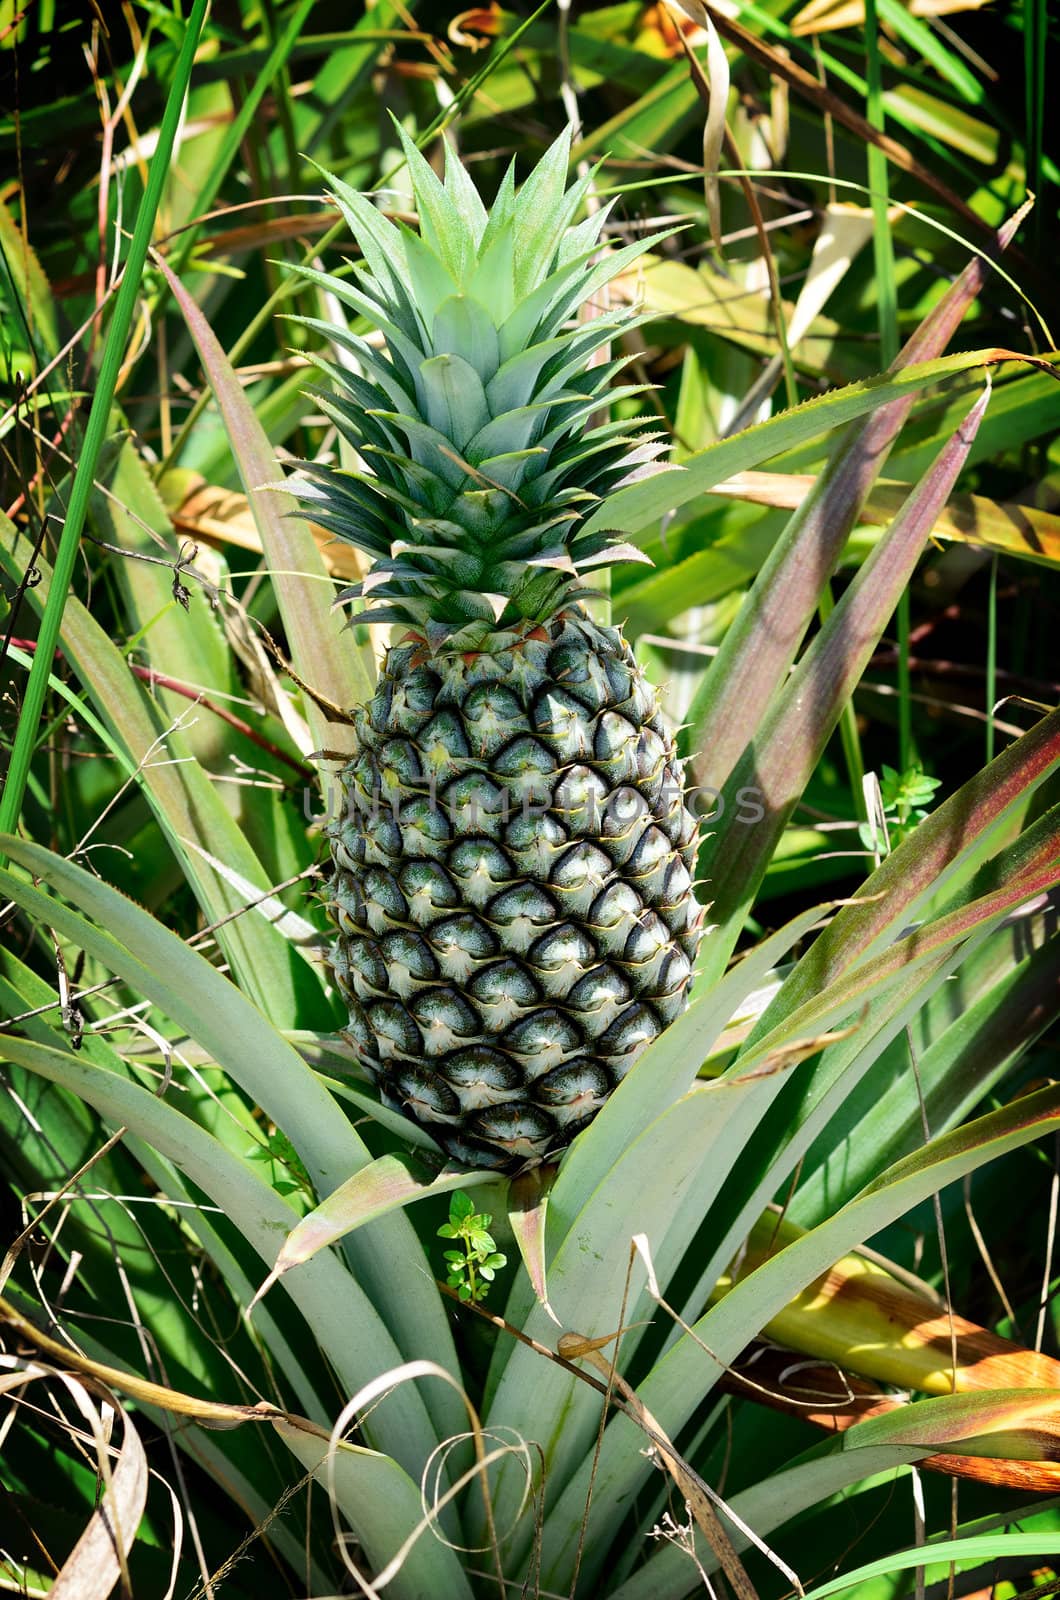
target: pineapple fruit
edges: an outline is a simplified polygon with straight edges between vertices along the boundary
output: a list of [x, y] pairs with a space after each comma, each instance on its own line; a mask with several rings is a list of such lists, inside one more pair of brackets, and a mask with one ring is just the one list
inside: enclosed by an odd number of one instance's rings
[[578, 322], [576, 313], [655, 238], [601, 253], [602, 210], [575, 224], [590, 179], [566, 187], [570, 135], [561, 136], [517, 193], [511, 167], [488, 213], [462, 164], [447, 150], [444, 183], [404, 136], [420, 230], [389, 222], [365, 197], [327, 178], [363, 258], [348, 278], [305, 272], [381, 334], [385, 350], [346, 330], [308, 320], [340, 352], [341, 366], [317, 359], [331, 386], [316, 399], [357, 454], [353, 469], [303, 462], [293, 485], [312, 519], [369, 555], [369, 575], [338, 598], [366, 602], [358, 620], [396, 625], [374, 697], [355, 712], [356, 751], [340, 775], [345, 805], [328, 826], [335, 869], [327, 899], [339, 931], [331, 961], [349, 1012], [348, 1037], [382, 1092], [458, 1163], [514, 1173], [558, 1153], [591, 1120], [641, 1050], [684, 1009], [702, 924], [692, 885], [698, 825], [684, 798], [682, 769], [652, 689], [617, 628], [599, 625], [585, 609], [585, 573], [640, 554], [605, 534], [580, 532], [583, 515], [664, 448], [635, 422], [593, 422], [602, 404], [638, 389], [609, 387], [623, 361], [591, 361], [638, 314], [624, 307]]

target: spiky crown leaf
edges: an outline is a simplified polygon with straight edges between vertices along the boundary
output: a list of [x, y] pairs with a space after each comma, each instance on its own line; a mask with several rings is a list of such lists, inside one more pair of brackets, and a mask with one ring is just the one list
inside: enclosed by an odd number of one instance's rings
[[[370, 201], [326, 172], [325, 179], [362, 254], [349, 279], [298, 268], [382, 334], [385, 353], [355, 333], [312, 319], [298, 319], [324, 336], [348, 359], [342, 366], [313, 355], [333, 389], [311, 391], [359, 458], [356, 469], [302, 462], [292, 486], [312, 520], [366, 552], [373, 561], [368, 578], [339, 596], [369, 603], [362, 620], [410, 624], [436, 647], [481, 645], [487, 636], [545, 619], [587, 594], [583, 572], [642, 555], [604, 533], [579, 533], [584, 512], [665, 448], [636, 421], [589, 426], [624, 358], [590, 366], [594, 353], [644, 317], [625, 306], [576, 324], [575, 312], [662, 235], [646, 238], [602, 255], [599, 238], [609, 207], [575, 223], [592, 175], [566, 186], [571, 134], [561, 134], [517, 193], [512, 164], [488, 213], [465, 169], [447, 146], [444, 184], [398, 126], [412, 181], [420, 232], [388, 221]], [[640, 392], [640, 385], [609, 390], [608, 400]]]

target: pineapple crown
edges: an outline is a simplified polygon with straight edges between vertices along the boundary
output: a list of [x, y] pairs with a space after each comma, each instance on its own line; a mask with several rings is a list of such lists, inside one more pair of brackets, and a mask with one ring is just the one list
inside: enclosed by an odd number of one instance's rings
[[627, 306], [574, 322], [577, 310], [663, 234], [601, 253], [600, 234], [610, 206], [574, 222], [591, 186], [591, 173], [566, 186], [571, 131], [561, 133], [517, 193], [512, 163], [488, 212], [467, 172], [447, 145], [444, 184], [397, 124], [411, 178], [420, 232], [386, 218], [367, 198], [325, 172], [325, 180], [363, 256], [347, 277], [296, 269], [382, 335], [383, 350], [355, 332], [310, 318], [297, 319], [330, 341], [342, 365], [311, 355], [332, 389], [310, 391], [355, 453], [350, 466], [300, 462], [291, 486], [311, 519], [372, 557], [369, 575], [337, 597], [339, 603], [363, 598], [367, 608], [356, 621], [409, 624], [435, 648], [469, 649], [537, 623], [596, 592], [583, 586], [583, 573], [620, 561], [648, 559], [607, 532], [580, 533], [584, 512], [652, 463], [666, 445], [642, 430], [647, 419], [589, 424], [603, 403], [642, 392], [642, 384], [609, 388], [628, 358], [591, 363], [617, 334], [647, 319]]

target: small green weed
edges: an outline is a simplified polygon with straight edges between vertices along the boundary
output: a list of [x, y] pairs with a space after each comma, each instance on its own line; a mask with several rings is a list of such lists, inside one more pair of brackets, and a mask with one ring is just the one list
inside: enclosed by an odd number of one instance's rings
[[505, 1266], [508, 1258], [497, 1251], [495, 1241], [488, 1231], [493, 1216], [487, 1213], [476, 1213], [474, 1203], [466, 1193], [456, 1190], [450, 1200], [449, 1221], [438, 1229], [438, 1237], [459, 1241], [464, 1248], [444, 1251], [448, 1286], [456, 1290], [461, 1301], [480, 1302], [486, 1297], [497, 1270]]
[[928, 776], [916, 765], [900, 772], [884, 764], [880, 781], [880, 800], [886, 828], [886, 839], [880, 839], [878, 827], [871, 821], [861, 825], [859, 832], [863, 844], [870, 850], [883, 849], [888, 853], [926, 818], [942, 780]]

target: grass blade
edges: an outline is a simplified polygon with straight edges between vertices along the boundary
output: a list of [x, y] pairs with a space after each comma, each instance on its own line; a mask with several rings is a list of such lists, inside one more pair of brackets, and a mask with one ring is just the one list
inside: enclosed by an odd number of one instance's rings
[[[291, 11], [267, 58], [249, 88], [239, 95], [234, 117], [227, 127], [223, 142], [196, 197], [195, 208], [200, 215], [210, 211], [232, 164], [239, 152], [261, 100], [274, 83], [287, 61], [304, 24], [313, 8], [313, 0], [300, 0], [299, 4]], [[199, 230], [196, 225], [182, 233], [171, 259], [172, 272], [179, 277], [195, 246]]]
[[843, 1576], [809, 1591], [805, 1600], [825, 1600], [859, 1583], [876, 1578], [888, 1579], [899, 1572], [938, 1567], [943, 1582], [956, 1562], [994, 1562], [1022, 1557], [1040, 1558], [1060, 1553], [1060, 1534], [1043, 1531], [1033, 1533], [1017, 1533], [1001, 1532], [943, 1541], [896, 1552], [884, 1559], [871, 1562]]
[[93, 398], [56, 560], [53, 587], [42, 619], [37, 649], [26, 691], [0, 807], [0, 832], [11, 832], [17, 824], [66, 601], [72, 578], [97, 462], [109, 429], [111, 408], [132, 319], [141, 291], [141, 281], [156, 215], [206, 13], [208, 0], [194, 0], [161, 124], [146, 189], [137, 218], [106, 342], [96, 391]]

